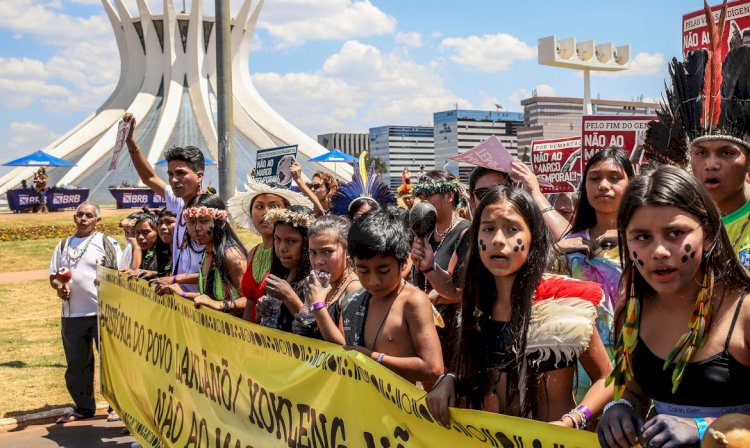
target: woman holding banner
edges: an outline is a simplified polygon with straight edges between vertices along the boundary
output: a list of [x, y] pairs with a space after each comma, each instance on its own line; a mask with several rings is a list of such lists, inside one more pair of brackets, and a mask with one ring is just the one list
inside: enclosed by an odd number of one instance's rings
[[289, 190], [277, 183], [265, 183], [257, 181], [253, 177], [248, 177], [245, 187], [246, 191], [238, 194], [229, 200], [228, 207], [233, 222], [241, 227], [261, 236], [262, 242], [251, 249], [247, 261], [248, 267], [242, 279], [241, 288], [241, 293], [248, 300], [243, 319], [256, 323], [256, 308], [257, 302], [265, 293], [266, 280], [271, 268], [273, 245], [273, 225], [265, 221], [265, 217], [269, 210], [280, 208], [286, 208], [292, 205], [300, 205], [312, 208], [312, 203], [300, 194]]

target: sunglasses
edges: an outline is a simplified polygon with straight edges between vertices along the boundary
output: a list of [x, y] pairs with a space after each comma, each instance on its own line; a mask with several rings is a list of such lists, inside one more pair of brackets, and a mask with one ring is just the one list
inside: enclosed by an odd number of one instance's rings
[[313, 190], [316, 190], [322, 187], [324, 185], [320, 183], [314, 183], [309, 187]]
[[475, 189], [473, 193], [479, 202], [480, 201], [481, 201], [486, 194], [492, 189], [488, 187], [486, 188], [479, 188]]

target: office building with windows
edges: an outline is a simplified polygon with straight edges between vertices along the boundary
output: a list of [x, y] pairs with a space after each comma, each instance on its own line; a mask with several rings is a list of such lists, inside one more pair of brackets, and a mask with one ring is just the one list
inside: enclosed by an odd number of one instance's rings
[[330, 150], [338, 150], [344, 153], [354, 156], [358, 156], [361, 152], [369, 150], [369, 133], [340, 133], [336, 132], [319, 135], [317, 136], [317, 140], [320, 145]]
[[435, 164], [435, 157], [433, 143], [433, 128], [424, 126], [382, 126], [369, 129], [369, 145], [371, 157], [377, 157], [387, 165], [387, 172], [383, 174], [385, 182], [392, 188], [398, 187], [402, 182], [401, 175], [404, 168], [408, 167], [412, 174], [412, 181], [416, 180], [414, 176], [419, 170], [420, 165], [424, 165], [427, 170], [433, 169]]
[[515, 155], [517, 148], [517, 128], [523, 124], [523, 115], [519, 112], [468, 110], [456, 109], [434, 113], [434, 128], [435, 168], [444, 168], [460, 176], [464, 181], [468, 181], [468, 176], [475, 166], [451, 161], [446, 158], [466, 152], [491, 136], [496, 136], [511, 153]]

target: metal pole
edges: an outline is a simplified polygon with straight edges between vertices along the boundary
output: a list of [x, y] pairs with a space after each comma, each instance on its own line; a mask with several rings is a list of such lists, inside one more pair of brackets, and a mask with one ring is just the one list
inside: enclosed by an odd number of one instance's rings
[[591, 95], [590, 90], [590, 71], [587, 67], [583, 70], [584, 84], [583, 112], [584, 115], [591, 115], [592, 113]]
[[234, 141], [233, 111], [232, 77], [231, 66], [230, 5], [229, 0], [215, 0], [216, 21], [215, 25], [216, 35], [216, 42], [217, 96], [218, 121], [217, 125], [218, 137], [218, 159], [219, 195], [225, 202], [235, 194], [235, 182], [234, 173], [235, 169], [233, 145]]

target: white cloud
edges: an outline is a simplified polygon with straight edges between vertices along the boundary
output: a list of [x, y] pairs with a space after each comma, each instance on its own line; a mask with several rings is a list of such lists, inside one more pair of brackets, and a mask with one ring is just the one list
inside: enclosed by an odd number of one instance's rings
[[509, 98], [510, 104], [516, 107], [520, 107], [520, 104], [522, 100], [529, 98], [535, 95], [542, 97], [551, 96], [555, 96], [555, 89], [553, 86], [546, 84], [538, 84], [535, 88], [530, 91], [528, 89], [524, 88], [519, 89], [512, 93]]
[[457, 96], [445, 87], [435, 64], [420, 64], [410, 59], [402, 51], [396, 50], [386, 53], [373, 46], [356, 41], [347, 41], [338, 52], [328, 57], [321, 68], [313, 73], [292, 73], [284, 75], [273, 73], [259, 73], [252, 76], [253, 81], [264, 98], [278, 111], [296, 125], [313, 135], [324, 132], [337, 131], [363, 131], [372, 126], [391, 124], [431, 124], [433, 112], [452, 108], [456, 102], [462, 107], [472, 107], [469, 102]]
[[5, 79], [42, 79], [47, 77], [47, 72], [44, 63], [38, 60], [27, 58], [12, 58], [0, 57], [0, 78]]
[[595, 71], [592, 74], [599, 77], [611, 78], [613, 79], [622, 76], [665, 76], [667, 72], [667, 67], [663, 53], [659, 52], [651, 54], [644, 52], [639, 52], [631, 61], [631, 68], [627, 70], [613, 72]]
[[298, 45], [311, 40], [342, 40], [351, 38], [394, 33], [396, 29], [396, 18], [386, 14], [367, 0], [328, 0], [324, 2], [317, 0], [279, 0], [272, 2], [266, 2], [259, 21], [259, 27], [266, 30], [274, 38], [279, 48]]
[[450, 37], [443, 39], [440, 46], [442, 50], [450, 51], [449, 59], [456, 64], [463, 65], [481, 72], [495, 72], [508, 70], [513, 62], [530, 59], [534, 57], [536, 50], [512, 35], [501, 33], [500, 34], [463, 37]]
[[7, 150], [12, 154], [4, 154], [4, 159], [6, 155], [9, 161], [30, 152], [42, 149], [47, 146], [60, 136], [43, 125], [27, 121], [25, 122], [14, 122], [10, 123], [10, 129], [11, 137], [6, 146]]
[[418, 48], [423, 46], [422, 35], [418, 32], [398, 32], [395, 37], [396, 42], [405, 46], [409, 48]]
[[62, 97], [68, 95], [72, 95], [72, 92], [63, 86], [45, 83], [43, 80], [18, 80], [0, 79], [0, 103], [11, 109], [19, 109], [27, 107], [33, 103], [38, 98]]

